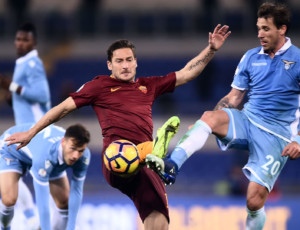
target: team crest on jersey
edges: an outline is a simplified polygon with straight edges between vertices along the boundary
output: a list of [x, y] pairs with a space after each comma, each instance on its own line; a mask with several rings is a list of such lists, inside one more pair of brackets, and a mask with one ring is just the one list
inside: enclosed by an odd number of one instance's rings
[[139, 86], [139, 90], [146, 94], [147, 92], [147, 87], [145, 86]]
[[294, 61], [289, 61], [282, 59], [282, 61], [283, 61], [285, 65], [284, 66], [285, 70], [289, 70], [292, 64], [297, 63]]
[[42, 169], [39, 169], [38, 173], [41, 177], [45, 177], [47, 175], [47, 171], [45, 169], [41, 168]]
[[47, 169], [52, 165], [50, 161], [48, 160], [46, 160], [45, 163], [45, 168]]

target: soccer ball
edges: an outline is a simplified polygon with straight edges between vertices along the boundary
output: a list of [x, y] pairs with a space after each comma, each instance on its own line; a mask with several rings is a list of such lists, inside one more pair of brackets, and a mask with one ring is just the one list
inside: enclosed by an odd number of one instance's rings
[[125, 140], [119, 140], [112, 142], [107, 148], [104, 154], [104, 162], [107, 169], [117, 174], [124, 174], [122, 175], [130, 174], [134, 173], [137, 168], [138, 168], [140, 161], [138, 151], [136, 147], [132, 142]]

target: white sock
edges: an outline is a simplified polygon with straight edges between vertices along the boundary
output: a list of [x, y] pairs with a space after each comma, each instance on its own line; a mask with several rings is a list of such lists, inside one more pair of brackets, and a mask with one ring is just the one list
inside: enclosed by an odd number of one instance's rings
[[199, 150], [203, 147], [212, 131], [210, 127], [203, 121], [202, 120], [198, 120], [194, 125], [181, 139], [178, 143], [175, 149], [171, 154], [171, 158], [177, 165], [179, 169], [185, 161], [195, 152]]
[[53, 208], [52, 224], [52, 228], [53, 230], [57, 230], [66, 229], [67, 228], [68, 216], [68, 209], [60, 209], [55, 206], [54, 210]]
[[266, 214], [263, 206], [262, 208], [256, 211], [252, 211], [247, 208], [247, 214], [248, 212], [246, 223], [246, 230], [262, 230], [264, 226], [266, 218]]
[[10, 225], [14, 215], [14, 206], [5, 206], [0, 200], [0, 219], [1, 227], [5, 229], [9, 229]]

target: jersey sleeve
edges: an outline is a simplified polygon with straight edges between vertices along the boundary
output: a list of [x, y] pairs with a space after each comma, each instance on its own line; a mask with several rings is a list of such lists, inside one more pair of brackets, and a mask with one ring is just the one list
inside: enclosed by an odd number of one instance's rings
[[154, 98], [155, 98], [164, 93], [169, 92], [173, 92], [175, 88], [176, 82], [176, 76], [175, 72], [172, 72], [167, 75], [163, 76], [152, 77], [148, 78], [152, 80], [151, 84], [155, 89]]
[[99, 84], [95, 84], [95, 81], [100, 77], [96, 77], [91, 81], [87, 82], [80, 87], [76, 92], [69, 94], [73, 99], [75, 103], [77, 108], [78, 108], [92, 104], [95, 97], [95, 95], [93, 94], [98, 93], [98, 94], [102, 91], [100, 90], [99, 89]]
[[89, 149], [86, 149], [83, 155], [74, 166], [73, 169], [73, 176], [71, 182], [70, 194], [69, 199], [69, 218], [67, 228], [68, 230], [72, 230], [75, 229], [75, 226], [78, 212], [81, 204], [83, 193], [83, 187], [87, 171], [90, 161], [90, 154], [91, 156]]
[[50, 192], [49, 185], [46, 185], [39, 183], [35, 180], [33, 180], [34, 187], [35, 193], [36, 202], [38, 210], [40, 221], [40, 223], [41, 229], [46, 230], [51, 230], [50, 217], [50, 213], [49, 200]]
[[79, 209], [82, 201], [83, 191], [84, 180], [78, 180], [73, 177], [71, 181], [71, 185], [69, 198], [68, 207], [69, 218], [68, 219], [67, 230], [71, 230], [75, 229], [76, 221]]
[[249, 61], [250, 55], [248, 51], [241, 59], [236, 69], [234, 77], [232, 84], [231, 83], [232, 88], [235, 88], [239, 90], [247, 90], [249, 87], [249, 78], [250, 80], [249, 73]]
[[48, 83], [44, 68], [42, 62], [37, 59], [33, 59], [28, 62], [26, 72], [27, 80], [27, 84], [23, 86], [22, 93], [21, 91], [21, 96], [33, 102], [46, 103], [50, 100], [50, 92]]

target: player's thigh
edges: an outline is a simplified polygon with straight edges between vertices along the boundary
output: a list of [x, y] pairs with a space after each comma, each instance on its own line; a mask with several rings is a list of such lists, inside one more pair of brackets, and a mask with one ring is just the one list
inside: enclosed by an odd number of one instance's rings
[[64, 209], [68, 207], [68, 203], [70, 187], [69, 182], [67, 176], [63, 176], [63, 177], [53, 180], [50, 181], [50, 192], [57, 207], [61, 209]]
[[5, 205], [10, 206], [15, 204], [18, 196], [18, 182], [22, 174], [23, 170], [24, 170], [20, 161], [13, 156], [7, 153], [1, 153], [0, 162], [0, 187], [1, 197], [2, 201]]

